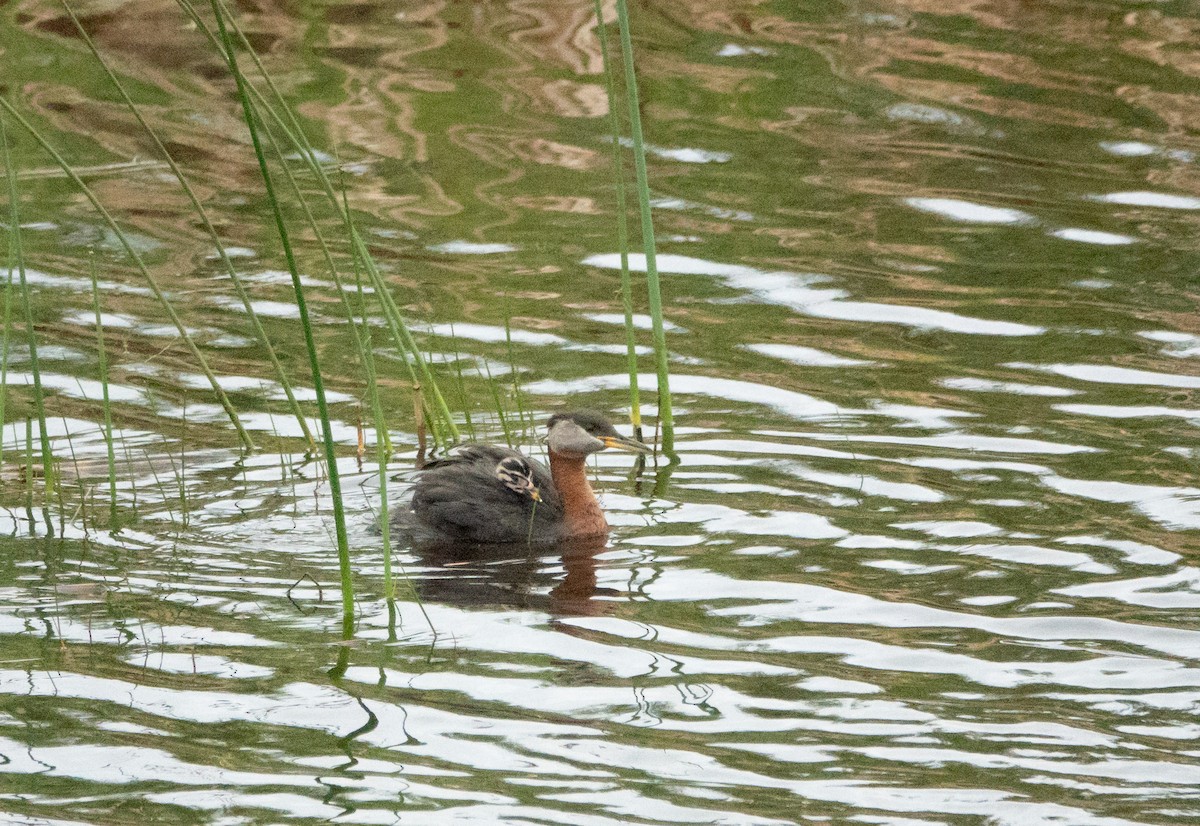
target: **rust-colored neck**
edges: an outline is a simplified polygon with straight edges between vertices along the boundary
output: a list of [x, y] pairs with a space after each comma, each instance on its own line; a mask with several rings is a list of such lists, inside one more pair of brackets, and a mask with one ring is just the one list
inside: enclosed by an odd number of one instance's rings
[[551, 451], [549, 456], [551, 473], [562, 502], [566, 526], [565, 535], [571, 537], [602, 536], [608, 534], [608, 525], [599, 503], [588, 481], [584, 459], [566, 457]]

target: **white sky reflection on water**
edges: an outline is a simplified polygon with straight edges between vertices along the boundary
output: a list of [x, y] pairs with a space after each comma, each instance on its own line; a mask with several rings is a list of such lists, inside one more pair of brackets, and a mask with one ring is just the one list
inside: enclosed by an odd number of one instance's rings
[[[40, 372], [40, 381], [44, 389], [54, 391], [64, 396], [98, 402], [103, 399], [104, 386], [98, 381], [54, 373]], [[139, 404], [147, 404], [149, 400], [146, 391], [135, 387], [109, 382], [108, 391], [110, 399], [115, 402]], [[33, 386], [34, 380], [32, 373], [10, 371], [7, 375], [7, 382], [13, 385]]]
[[914, 208], [954, 220], [967, 223], [1007, 225], [1036, 223], [1036, 219], [1032, 215], [1016, 209], [989, 206], [958, 199], [936, 198], [908, 198], [904, 202]]
[[968, 377], [953, 377], [939, 380], [940, 385], [947, 388], [979, 392], [1009, 393], [1023, 395], [1055, 397], [1060, 397], [1077, 395], [1079, 391], [1060, 387], [1041, 385], [1034, 385], [1017, 382], [1006, 382]]
[[1091, 196], [1094, 201], [1121, 205], [1154, 207], [1178, 210], [1195, 210], [1200, 209], [1200, 198], [1147, 191], [1117, 192]]
[[1167, 373], [1106, 365], [1074, 364], [1036, 364], [1015, 362], [1004, 365], [1008, 367], [1046, 372], [1083, 381], [1110, 384], [1137, 385], [1182, 388], [1200, 388], [1200, 375], [1190, 375], [1174, 373]]
[[[431, 335], [489, 343], [499, 343], [511, 340], [514, 344], [557, 347], [562, 349], [623, 355], [627, 352], [625, 344], [591, 344], [575, 342], [555, 334], [495, 326], [470, 323], [454, 324], [427, 324], [423, 330]], [[653, 351], [645, 345], [640, 345], [635, 348], [639, 355], [648, 355]]]
[[871, 361], [841, 356], [814, 348], [782, 344], [746, 344], [741, 346], [747, 350], [802, 366], [831, 367], [849, 367], [875, 364]]
[[1118, 246], [1136, 243], [1138, 239], [1125, 235], [1100, 231], [1077, 228], [1065, 228], [1052, 231], [1048, 234], [1060, 239], [1104, 246]]
[[[766, 271], [742, 265], [724, 264], [682, 255], [658, 255], [656, 259], [658, 271], [664, 274], [716, 276], [730, 287], [749, 293], [762, 302], [782, 305], [807, 315], [838, 320], [896, 324], [968, 334], [1007, 336], [1031, 336], [1046, 332], [1042, 327], [1012, 322], [987, 320], [929, 308], [848, 300], [849, 292], [839, 289], [814, 289], [810, 284], [829, 281], [829, 276]], [[620, 267], [620, 256], [616, 254], [597, 254], [584, 259], [584, 265], [616, 269]], [[630, 254], [629, 269], [641, 272], [645, 271], [645, 255]]]
[[500, 243], [480, 243], [461, 240], [455, 240], [427, 247], [430, 251], [448, 254], [465, 255], [490, 255], [515, 252], [518, 248], [510, 244]]

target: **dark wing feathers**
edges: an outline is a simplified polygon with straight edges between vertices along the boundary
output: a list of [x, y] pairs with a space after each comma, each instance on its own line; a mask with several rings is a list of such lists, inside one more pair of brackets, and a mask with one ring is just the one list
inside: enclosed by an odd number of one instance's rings
[[[554, 541], [562, 525], [562, 505], [548, 470], [541, 464], [513, 450], [491, 445], [467, 444], [451, 455], [428, 464], [419, 474], [413, 493], [412, 508], [418, 523], [427, 530], [449, 538], [482, 543], [523, 542], [531, 538], [536, 542]], [[541, 500], [536, 502], [531, 494], [535, 487]]]

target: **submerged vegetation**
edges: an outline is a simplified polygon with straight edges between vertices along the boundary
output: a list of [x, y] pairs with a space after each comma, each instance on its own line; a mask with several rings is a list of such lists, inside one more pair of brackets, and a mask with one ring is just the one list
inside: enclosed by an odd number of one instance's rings
[[[351, 550], [344, 509], [341, 460], [350, 456], [339, 444], [310, 305], [311, 286], [293, 239], [316, 251], [335, 294], [362, 375], [336, 377], [339, 388], [357, 388], [372, 427], [359, 426], [360, 442], [374, 444], [379, 520], [385, 550], [384, 594], [395, 599], [389, 533], [389, 461], [394, 449], [389, 432], [389, 409], [383, 393], [386, 372], [378, 359], [381, 343], [399, 353], [413, 398], [413, 430], [424, 454], [426, 428], [437, 450], [445, 450], [461, 439], [460, 423], [473, 436], [475, 428], [459, 358], [452, 371], [439, 376], [421, 347], [353, 215], [353, 195], [330, 177], [340, 167], [312, 145], [296, 114], [222, 0], [211, 0], [205, 13], [188, 0], [177, 0], [181, 12], [206, 39], [224, 64], [251, 143], [268, 212], [262, 224], [272, 227], [292, 288], [295, 312], [306, 355], [320, 437], [316, 437], [299, 391], [278, 353], [293, 347], [286, 330], [269, 333], [247, 282], [167, 135], [153, 127], [114, 67], [93, 40], [74, 8], [64, 0], [63, 6], [82, 43], [182, 191], [226, 275], [296, 427], [306, 462], [321, 456], [341, 574], [342, 613], [347, 635], [353, 627], [355, 604]], [[10, 125], [31, 138], [91, 205], [172, 326], [246, 452], [256, 449], [240, 409], [177, 307], [177, 298], [167, 289], [122, 221], [45, 131], [24, 113], [13, 85], [0, 98], [0, 133], [6, 182], [8, 251], [3, 301], [3, 388], [0, 392], [0, 421], [8, 422], [29, 403], [33, 413], [25, 417], [24, 444], [0, 442], [0, 461], [21, 464], [22, 492], [30, 509], [39, 501], [48, 535], [80, 520], [85, 531], [99, 527], [98, 514], [74, 451], [75, 426], [63, 418], [64, 436], [76, 469], [78, 505], [70, 514], [52, 444], [47, 399], [38, 361], [37, 319], [26, 276], [26, 254], [22, 242], [20, 171], [9, 148]], [[647, 168], [628, 11], [624, 0], [616, 2], [622, 72], [614, 65], [600, 3], [596, 4], [596, 33], [603, 58], [608, 100], [617, 237], [622, 262], [620, 296], [624, 315], [629, 381], [630, 420], [639, 439], [643, 425], [639, 395], [633, 285], [628, 264], [629, 240], [617, 77], [623, 77], [643, 248], [647, 264], [646, 287], [658, 382], [658, 409], [662, 450], [672, 458], [673, 433], [661, 289], [657, 276]], [[136, 522], [138, 493], [130, 447], [119, 442], [123, 409], [110, 391], [114, 353], [105, 340], [104, 287], [93, 255], [89, 258], [98, 394], [98, 413], [106, 455], [103, 475], [109, 531]], [[188, 405], [182, 401], [178, 462], [171, 453], [143, 458], [172, 517], [186, 525], [191, 509], [187, 480]], [[481, 365], [494, 414], [510, 445], [527, 437], [535, 427], [514, 367], [505, 380], [483, 359]], [[11, 345], [16, 341], [15, 304], [30, 361], [30, 393], [16, 393], [7, 380]], [[456, 378], [461, 410], [452, 412], [440, 383]], [[505, 324], [505, 343], [512, 362], [514, 344], [510, 317]], [[286, 442], [269, 417], [280, 448]], [[167, 466], [175, 480], [163, 479]]]

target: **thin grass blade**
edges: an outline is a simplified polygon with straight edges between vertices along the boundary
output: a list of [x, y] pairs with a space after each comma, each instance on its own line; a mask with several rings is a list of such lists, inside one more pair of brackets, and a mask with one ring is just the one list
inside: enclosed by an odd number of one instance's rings
[[154, 143], [157, 150], [164, 159], [190, 202], [215, 248], [246, 312], [255, 335], [261, 345], [284, 392], [289, 406], [306, 440], [315, 448], [315, 440], [286, 373], [264, 328], [243, 282], [227, 252], [207, 213], [186, 177], [156, 133], [149, 125], [117, 76], [102, 56], [74, 11], [66, 0], [61, 1], [81, 37], [134, 117]]
[[20, 125], [52, 158], [85, 197], [113, 232], [115, 237], [146, 282], [150, 290], [165, 312], [212, 388], [215, 396], [230, 420], [245, 449], [253, 449], [254, 445], [238, 416], [236, 411], [212, 370], [207, 359], [199, 349], [171, 303], [120, 226], [70, 164], [6, 98], [0, 95], [0, 107]]
[[45, 403], [38, 356], [37, 341], [32, 302], [27, 281], [20, 220], [19, 195], [16, 170], [13, 163], [4, 118], [0, 117], [0, 140], [8, 185], [9, 209], [9, 232], [11, 256], [16, 265], [25, 316], [26, 335], [32, 377], [34, 402], [38, 421], [45, 501], [49, 500], [55, 488], [55, 477], [45, 411]]
[[217, 0], [210, 1], [229, 65], [233, 74], [246, 123], [249, 129], [268, 201], [270, 205], [291, 278], [306, 345], [323, 433], [323, 443], [333, 508], [343, 602], [343, 628], [347, 631], [352, 629], [354, 613], [354, 598], [350, 564], [348, 538], [335, 445], [319, 360], [304, 292], [290, 238], [263, 149], [245, 78], [239, 69], [235, 47], [226, 27], [224, 14]]
[[95, 318], [97, 343], [99, 377], [102, 387], [103, 418], [107, 458], [108, 481], [110, 497], [110, 529], [115, 529], [118, 523], [116, 474], [115, 465], [115, 451], [113, 439], [113, 425], [109, 386], [108, 366], [95, 261], [93, 256], [91, 260], [90, 272], [92, 287], [93, 306]]
[[628, 11], [626, 0], [616, 0], [621, 39], [637, 185], [643, 244], [646, 261], [646, 274], [649, 310], [651, 316], [658, 383], [658, 411], [661, 424], [663, 452], [670, 456], [674, 455], [674, 432], [669, 377], [668, 355], [663, 320], [662, 294], [656, 262], [656, 246], [651, 211], [647, 168], [639, 106], [639, 100]]
[[621, 291], [626, 339], [627, 366], [629, 375], [630, 418], [635, 438], [642, 439], [642, 428], [636, 345], [636, 334], [633, 322], [632, 279], [629, 267], [629, 238], [626, 191], [620, 143], [620, 125], [618, 116], [615, 83], [615, 71], [608, 47], [608, 33], [600, 0], [594, 0], [597, 23], [597, 37], [600, 43], [602, 62], [604, 67], [609, 114], [609, 126], [612, 136], [612, 164], [617, 207], [617, 232], [621, 274]]

